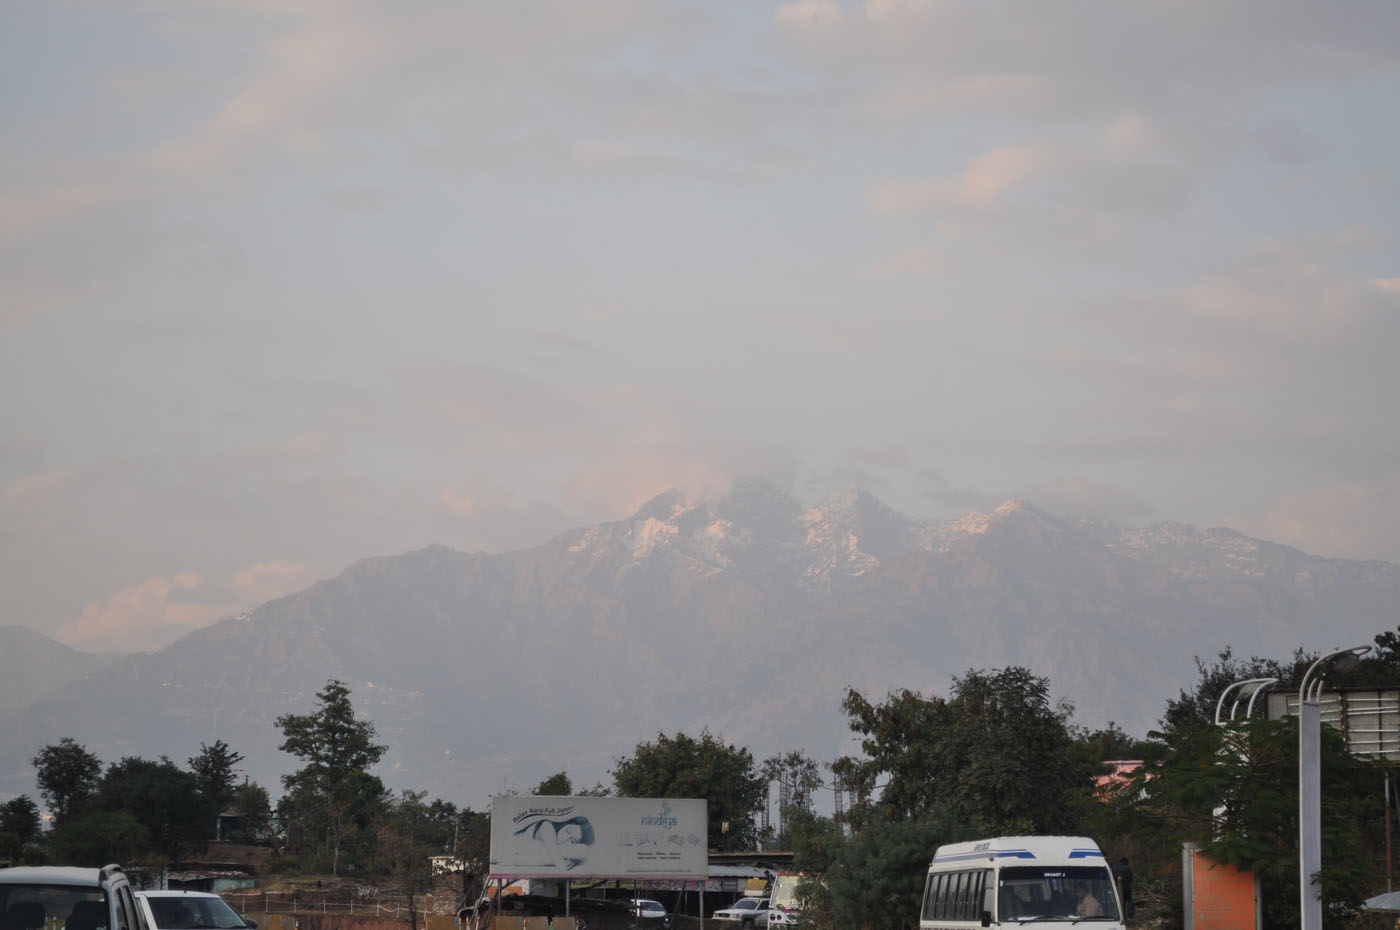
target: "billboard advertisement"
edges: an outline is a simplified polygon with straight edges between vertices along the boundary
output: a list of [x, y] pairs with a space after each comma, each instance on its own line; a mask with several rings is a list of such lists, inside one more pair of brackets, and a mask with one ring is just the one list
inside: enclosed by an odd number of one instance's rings
[[704, 799], [656, 799], [573, 797], [499, 796], [491, 798], [490, 873], [491, 878], [638, 879], [705, 879], [708, 870], [707, 803]]

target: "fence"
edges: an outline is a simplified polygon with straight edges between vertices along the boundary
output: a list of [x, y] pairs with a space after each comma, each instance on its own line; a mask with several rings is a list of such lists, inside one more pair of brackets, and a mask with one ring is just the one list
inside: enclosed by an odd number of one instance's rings
[[[387, 905], [377, 899], [358, 903], [353, 899], [340, 902], [331, 901], [327, 895], [300, 896], [296, 893], [286, 892], [226, 893], [222, 896], [241, 913], [304, 915], [317, 914], [372, 918], [384, 918], [408, 921], [414, 909], [405, 901], [395, 901]], [[443, 901], [430, 894], [415, 897], [416, 911], [420, 918], [439, 913], [439, 905], [448, 908], [448, 912], [455, 913], [455, 900]]]

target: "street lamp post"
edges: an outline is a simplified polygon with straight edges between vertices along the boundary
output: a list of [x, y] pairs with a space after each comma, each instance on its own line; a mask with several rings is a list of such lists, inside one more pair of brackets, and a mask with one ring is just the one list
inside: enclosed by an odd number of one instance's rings
[[1343, 671], [1353, 666], [1359, 657], [1369, 652], [1371, 646], [1360, 646], [1332, 652], [1322, 656], [1309, 667], [1300, 684], [1298, 716], [1299, 736], [1299, 847], [1301, 930], [1322, 930], [1322, 905], [1320, 888], [1316, 884], [1321, 865], [1320, 717], [1321, 713], [1320, 701], [1324, 677], [1330, 664]]

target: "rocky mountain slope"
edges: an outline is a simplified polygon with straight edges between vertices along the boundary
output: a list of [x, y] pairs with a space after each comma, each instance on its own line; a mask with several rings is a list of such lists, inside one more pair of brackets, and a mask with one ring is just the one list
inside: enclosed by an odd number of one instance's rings
[[0, 626], [0, 713], [17, 709], [34, 700], [117, 659], [119, 655], [80, 652], [39, 633], [21, 626]]
[[825, 761], [850, 748], [839, 705], [848, 686], [875, 697], [897, 687], [945, 693], [953, 676], [970, 669], [1024, 665], [1050, 678], [1054, 695], [1074, 702], [1077, 721], [1097, 727], [1111, 720], [1138, 734], [1154, 726], [1167, 699], [1194, 680], [1193, 655], [1211, 656], [1225, 646], [1272, 656], [1369, 640], [1393, 625], [1400, 566], [1320, 558], [1234, 533], [1172, 524], [1129, 530], [1092, 519], [1064, 520], [1019, 501], [947, 522], [921, 522], [893, 512], [862, 491], [841, 492], [809, 509], [766, 481], [749, 480], [718, 501], [692, 502], [673, 492], [659, 496], [626, 520], [572, 530], [532, 549], [502, 554], [464, 553], [441, 547], [357, 562], [338, 577], [188, 635], [160, 652], [129, 656], [0, 718], [0, 793], [33, 790], [27, 760], [44, 743], [73, 735], [108, 762], [130, 753], [184, 760], [218, 738], [245, 754], [247, 775], [273, 788], [296, 761], [278, 752], [277, 714], [307, 711], [326, 678], [343, 678], [390, 748], [378, 772], [393, 787], [414, 787], [478, 809], [503, 788], [523, 789], [563, 768], [580, 784], [605, 779], [612, 760], [658, 732], [712, 730], [764, 757], [796, 748]]

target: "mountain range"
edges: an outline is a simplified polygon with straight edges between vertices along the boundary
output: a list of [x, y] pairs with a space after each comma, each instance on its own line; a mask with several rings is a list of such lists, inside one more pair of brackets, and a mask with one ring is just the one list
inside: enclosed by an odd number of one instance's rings
[[1096, 728], [1112, 721], [1138, 736], [1155, 726], [1168, 700], [1195, 683], [1194, 656], [1212, 657], [1224, 647], [1283, 659], [1295, 650], [1364, 643], [1395, 625], [1400, 565], [1316, 557], [1229, 530], [1166, 523], [1131, 529], [1090, 517], [1058, 518], [1020, 500], [948, 521], [922, 521], [898, 514], [864, 491], [842, 491], [809, 508], [766, 480], [746, 479], [718, 499], [691, 501], [677, 491], [659, 495], [627, 519], [571, 530], [531, 549], [496, 554], [459, 552], [442, 546], [356, 562], [332, 579], [189, 634], [158, 652], [78, 659], [9, 687], [48, 647], [36, 633], [0, 627], [0, 795], [34, 791], [30, 759], [40, 747], [71, 735], [108, 763], [130, 754], [184, 761], [219, 738], [244, 755], [244, 773], [273, 790], [298, 761], [278, 751], [277, 715], [311, 711], [315, 693], [333, 676], [349, 684], [356, 709], [373, 720], [388, 751], [376, 771], [390, 787], [419, 789], [479, 810], [503, 790], [522, 790], [563, 769], [582, 787], [603, 780], [613, 760], [660, 733], [711, 731], [762, 758], [797, 749], [822, 762], [855, 749], [839, 705], [848, 687], [876, 699], [897, 688], [946, 695], [954, 675], [1020, 664], [1049, 679], [1053, 695], [1074, 705], [1076, 722]]

